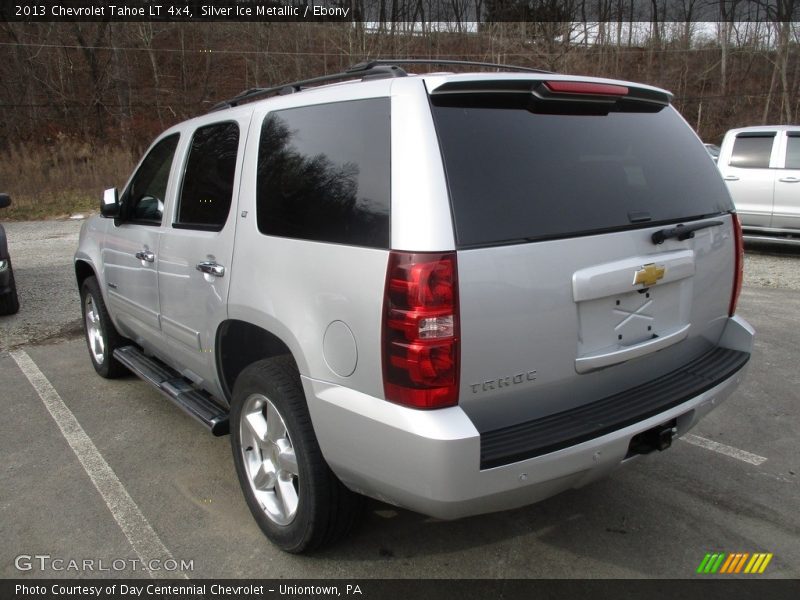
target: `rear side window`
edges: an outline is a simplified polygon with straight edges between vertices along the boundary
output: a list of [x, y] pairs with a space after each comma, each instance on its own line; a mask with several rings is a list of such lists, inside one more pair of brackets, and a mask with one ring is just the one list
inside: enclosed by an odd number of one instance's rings
[[496, 94], [461, 98], [453, 94], [432, 97], [434, 118], [445, 164], [459, 248], [575, 236], [717, 214], [732, 209], [730, 199], [713, 162], [709, 160], [706, 150], [676, 112], [670, 107], [648, 112], [610, 112], [606, 114], [538, 114], [527, 110], [527, 100], [521, 95]]
[[736, 137], [732, 151], [730, 162], [730, 166], [741, 168], [768, 168], [770, 163], [770, 158], [772, 150], [775, 134], [771, 132], [755, 133], [740, 134]]
[[239, 129], [237, 123], [225, 122], [198, 128], [193, 136], [183, 180], [179, 203], [178, 214], [174, 227], [214, 230], [221, 230], [227, 219], [232, 200], [236, 162], [239, 142]]
[[390, 102], [388, 97], [329, 104], [277, 111], [267, 116], [262, 127], [258, 159], [257, 192], [257, 222], [260, 232], [270, 235], [370, 247], [387, 248], [390, 242]]
[[789, 132], [787, 142], [787, 151], [785, 163], [785, 168], [790, 169], [800, 169], [800, 132]]

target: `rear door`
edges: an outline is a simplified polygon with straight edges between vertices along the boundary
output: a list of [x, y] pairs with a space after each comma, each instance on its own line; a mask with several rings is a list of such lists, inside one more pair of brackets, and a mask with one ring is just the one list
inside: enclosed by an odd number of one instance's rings
[[239, 116], [201, 126], [188, 133], [191, 137], [183, 162], [183, 171], [170, 224], [163, 233], [158, 261], [158, 281], [161, 315], [161, 326], [165, 341], [169, 346], [168, 357], [184, 376], [209, 389], [213, 393], [222, 394], [214, 386], [214, 345], [217, 327], [227, 316], [227, 299], [236, 222], [235, 207], [236, 187], [250, 115], [243, 116]]
[[777, 156], [779, 138], [774, 130], [751, 130], [736, 134], [730, 156], [726, 159], [725, 164], [720, 164], [720, 168], [744, 227], [770, 227], [772, 222], [775, 184], [775, 170], [771, 168], [773, 155]]
[[782, 141], [781, 154], [782, 162], [775, 171], [774, 204], [773, 210], [772, 227], [782, 229], [792, 229], [800, 231], [800, 130], [795, 131], [787, 131]]
[[[729, 195], [703, 145], [663, 95], [659, 97], [611, 89], [612, 96], [536, 98], [537, 84], [529, 84], [527, 91], [486, 93], [448, 89], [430, 97], [448, 181], [456, 235], [461, 321], [461, 374], [460, 405], [483, 432], [573, 408], [656, 379], [709, 351], [718, 341], [728, 314], [734, 271], [734, 242]], [[706, 225], [685, 241], [671, 238], [659, 244], [651, 236], [679, 225]]]

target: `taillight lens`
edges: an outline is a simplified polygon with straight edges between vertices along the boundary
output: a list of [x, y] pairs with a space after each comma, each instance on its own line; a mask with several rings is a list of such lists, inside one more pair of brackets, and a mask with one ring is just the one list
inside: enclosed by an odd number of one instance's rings
[[432, 409], [456, 405], [458, 401], [459, 369], [458, 287], [455, 253], [409, 253], [391, 251], [388, 261], [383, 319], [383, 364], [385, 399], [415, 408]]
[[733, 286], [729, 310], [729, 316], [734, 316], [742, 286], [743, 281], [744, 259], [744, 246], [742, 229], [740, 221], [737, 214], [733, 212], [732, 219], [735, 241], [735, 264]]

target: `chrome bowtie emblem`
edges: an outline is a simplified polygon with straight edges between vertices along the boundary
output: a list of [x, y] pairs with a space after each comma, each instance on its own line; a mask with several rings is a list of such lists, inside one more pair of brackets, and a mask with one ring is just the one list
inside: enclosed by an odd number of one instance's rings
[[642, 268], [635, 272], [632, 285], [642, 284], [646, 287], [653, 285], [665, 276], [665, 267], [656, 265], [655, 263], [650, 263], [642, 266]]

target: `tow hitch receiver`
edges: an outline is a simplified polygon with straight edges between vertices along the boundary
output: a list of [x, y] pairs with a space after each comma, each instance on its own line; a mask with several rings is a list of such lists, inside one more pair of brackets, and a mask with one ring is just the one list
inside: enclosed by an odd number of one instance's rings
[[636, 435], [631, 440], [628, 452], [626, 458], [639, 454], [648, 454], [655, 450], [662, 451], [667, 449], [671, 446], [672, 440], [677, 431], [677, 420], [673, 418], [670, 422], [660, 425]]

